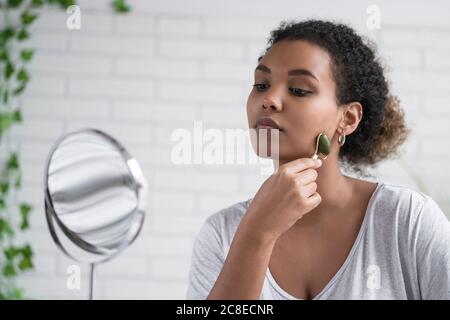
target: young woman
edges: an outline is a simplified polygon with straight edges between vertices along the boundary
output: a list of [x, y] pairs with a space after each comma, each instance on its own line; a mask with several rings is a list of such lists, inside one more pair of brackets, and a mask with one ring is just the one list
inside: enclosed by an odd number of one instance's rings
[[[279, 128], [279, 161], [274, 174], [267, 179], [253, 198], [221, 210], [208, 218], [195, 239], [189, 277], [187, 299], [450, 299], [450, 223], [433, 199], [421, 192], [390, 183], [365, 181], [341, 174], [340, 163], [348, 164], [358, 171], [392, 155], [405, 140], [409, 132], [398, 100], [391, 93], [374, 49], [348, 26], [328, 21], [309, 20], [300, 22], [282, 22], [277, 30], [272, 31], [266, 51], [259, 59], [255, 72], [255, 82], [247, 103], [249, 128]], [[325, 132], [331, 142], [331, 151], [325, 160], [313, 160], [317, 135]]]

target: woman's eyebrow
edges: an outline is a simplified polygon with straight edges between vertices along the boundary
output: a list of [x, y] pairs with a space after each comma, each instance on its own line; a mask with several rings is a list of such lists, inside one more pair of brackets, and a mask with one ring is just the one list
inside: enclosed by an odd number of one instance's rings
[[[315, 80], [319, 82], [319, 79], [310, 71], [306, 69], [293, 69], [288, 72], [288, 75], [293, 76], [301, 76], [299, 75], [308, 76], [314, 78]], [[270, 74], [271, 72], [270, 68], [262, 64], [258, 64], [254, 71], [259, 70]]]

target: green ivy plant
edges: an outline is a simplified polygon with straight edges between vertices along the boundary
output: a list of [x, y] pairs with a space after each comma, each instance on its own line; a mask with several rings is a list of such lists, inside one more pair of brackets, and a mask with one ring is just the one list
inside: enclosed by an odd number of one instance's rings
[[[33, 269], [33, 251], [31, 245], [26, 242], [19, 245], [17, 240], [20, 232], [23, 232], [30, 228], [29, 217], [33, 207], [27, 202], [18, 200], [18, 191], [21, 187], [22, 175], [20, 161], [20, 156], [10, 134], [10, 129], [23, 121], [20, 102], [20, 98], [32, 78], [27, 68], [36, 50], [30, 47], [24, 47], [25, 41], [31, 37], [30, 26], [39, 18], [42, 8], [47, 5], [55, 5], [64, 10], [69, 6], [77, 4], [72, 0], [0, 0], [0, 251], [0, 299], [24, 299], [24, 292], [17, 284], [17, 277], [24, 272]], [[114, 0], [111, 4], [114, 11], [118, 13], [124, 13], [129, 11], [130, 7], [125, 0]]]

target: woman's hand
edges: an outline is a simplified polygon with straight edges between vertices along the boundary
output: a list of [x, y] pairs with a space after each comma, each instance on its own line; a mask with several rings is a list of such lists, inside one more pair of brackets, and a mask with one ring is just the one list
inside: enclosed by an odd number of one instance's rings
[[321, 166], [321, 159], [314, 160], [310, 158], [300, 158], [284, 164], [264, 182], [256, 194], [241, 222], [240, 228], [245, 228], [247, 234], [265, 239], [276, 240], [282, 234], [295, 224], [294, 223], [321, 203], [321, 196], [316, 192], [317, 186], [315, 181], [318, 175], [316, 169]]

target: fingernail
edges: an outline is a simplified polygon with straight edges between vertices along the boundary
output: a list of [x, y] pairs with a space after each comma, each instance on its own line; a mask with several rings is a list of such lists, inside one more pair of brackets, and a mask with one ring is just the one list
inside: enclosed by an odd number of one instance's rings
[[315, 160], [316, 165], [320, 165], [319, 166], [323, 163], [322, 162], [320, 159], [315, 159]]

